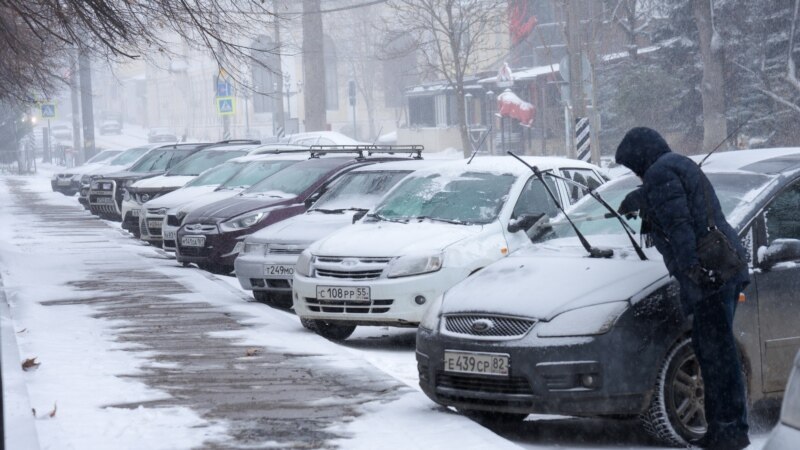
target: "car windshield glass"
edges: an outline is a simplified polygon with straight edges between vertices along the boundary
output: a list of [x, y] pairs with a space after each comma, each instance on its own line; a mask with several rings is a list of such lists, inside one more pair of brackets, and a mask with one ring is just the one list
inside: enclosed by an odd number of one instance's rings
[[132, 148], [125, 151], [109, 162], [112, 165], [126, 165], [134, 162], [144, 154], [150, 150], [150, 147], [135, 147], [137, 148]]
[[202, 150], [188, 157], [171, 169], [167, 174], [169, 176], [196, 176], [207, 170], [233, 158], [245, 155], [248, 150]]
[[373, 207], [386, 193], [392, 187], [412, 171], [360, 171], [345, 174], [319, 199], [312, 210], [323, 212], [351, 210], [367, 210]]
[[311, 166], [304, 164], [295, 164], [273, 175], [254, 185], [245, 192], [246, 194], [265, 195], [280, 198], [290, 198], [296, 196], [310, 187], [333, 169], [333, 167], [326, 165], [317, 165]]
[[508, 198], [509, 190], [517, 178], [516, 175], [480, 172], [462, 172], [455, 175], [434, 174], [422, 177], [412, 177], [406, 180], [388, 195], [375, 210], [376, 218], [397, 221], [406, 221], [414, 219], [427, 219], [470, 224], [484, 224], [494, 221]]
[[99, 162], [106, 161], [113, 158], [121, 153], [120, 151], [103, 151], [88, 160], [86, 163], [94, 163]]
[[248, 163], [247, 165], [225, 182], [221, 184], [220, 189], [225, 189], [248, 188], [255, 184], [292, 165], [300, 161], [285, 160], [281, 161], [277, 160], [270, 160], [268, 161], [256, 161]]
[[139, 173], [143, 173], [161, 170], [165, 170], [166, 166], [169, 161], [173, 151], [169, 150], [155, 150], [150, 152], [136, 162], [128, 171]]
[[[759, 192], [771, 181], [772, 177], [760, 174], [736, 173], [712, 173], [707, 174], [720, 200], [723, 213], [728, 216], [739, 207], [752, 201], [755, 193]], [[624, 234], [624, 230], [616, 218], [605, 217], [608, 210], [591, 197], [586, 197], [567, 212], [583, 234], [588, 235], [613, 234]], [[604, 185], [596, 191], [612, 208], [617, 209], [627, 194], [641, 184], [640, 179], [634, 176], [627, 176]], [[551, 223], [553, 230], [545, 235], [540, 240], [571, 236], [576, 234], [561, 214]], [[629, 224], [635, 230], [639, 230], [641, 222], [639, 218], [627, 219]]]
[[186, 184], [187, 187], [194, 186], [218, 186], [230, 178], [244, 167], [246, 163], [235, 161], [228, 161], [224, 163], [209, 169], [193, 180]]

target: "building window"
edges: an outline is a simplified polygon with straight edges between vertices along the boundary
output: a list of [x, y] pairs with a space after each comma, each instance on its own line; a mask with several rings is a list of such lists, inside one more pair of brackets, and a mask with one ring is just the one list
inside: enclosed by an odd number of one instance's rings
[[282, 86], [277, 86], [278, 82], [275, 72], [278, 67], [279, 61], [277, 56], [274, 52], [274, 46], [272, 41], [269, 37], [261, 35], [253, 42], [251, 51], [252, 63], [253, 109], [254, 113], [266, 113], [275, 111], [275, 98], [273, 94], [277, 88], [281, 90]]
[[339, 109], [338, 69], [337, 65], [338, 61], [336, 49], [333, 40], [326, 36], [324, 37], [324, 52], [325, 80], [326, 88], [325, 93], [326, 109], [331, 111]]
[[417, 97], [408, 97], [409, 109], [409, 121], [411, 127], [434, 127], [436, 124], [436, 112], [434, 104], [434, 97], [430, 96], [421, 96]]

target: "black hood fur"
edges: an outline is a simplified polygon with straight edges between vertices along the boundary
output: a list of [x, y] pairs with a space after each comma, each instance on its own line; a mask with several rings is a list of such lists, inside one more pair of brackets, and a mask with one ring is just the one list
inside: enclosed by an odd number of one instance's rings
[[671, 151], [670, 147], [659, 133], [652, 129], [644, 127], [636, 127], [627, 132], [617, 148], [615, 158], [616, 162], [623, 165], [633, 171], [637, 176], [642, 177], [649, 168], [660, 156]]

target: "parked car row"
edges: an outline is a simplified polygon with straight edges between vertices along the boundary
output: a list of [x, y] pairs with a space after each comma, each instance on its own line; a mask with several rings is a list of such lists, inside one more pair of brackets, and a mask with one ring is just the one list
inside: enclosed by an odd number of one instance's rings
[[[331, 340], [346, 340], [359, 325], [418, 326], [416, 352], [420, 386], [432, 401], [485, 421], [519, 421], [531, 413], [628, 418], [639, 418], [645, 430], [665, 444], [683, 446], [706, 433], [702, 377], [690, 344], [691, 322], [680, 313], [678, 285], [670, 278], [658, 253], [638, 235], [639, 220], [619, 217], [613, 210], [640, 181], [630, 174], [608, 182], [599, 168], [576, 160], [546, 157], [477, 157], [473, 160], [422, 160], [419, 147], [261, 145], [232, 142], [196, 145], [189, 156], [161, 175], [95, 175], [87, 196], [94, 200], [98, 184], [110, 183], [116, 218], [147, 241], [174, 253], [178, 262], [220, 273], [235, 273], [242, 287], [270, 306], [294, 311], [305, 327]], [[800, 149], [764, 149], [715, 154], [704, 167], [731, 224], [738, 230], [749, 253], [752, 281], [741, 297], [735, 323], [751, 407], [781, 399], [800, 341], [800, 329], [795, 323], [800, 307]], [[155, 160], [153, 155], [182, 148], [175, 145], [148, 150], [138, 164]], [[784, 424], [797, 428], [791, 412], [784, 411]]]

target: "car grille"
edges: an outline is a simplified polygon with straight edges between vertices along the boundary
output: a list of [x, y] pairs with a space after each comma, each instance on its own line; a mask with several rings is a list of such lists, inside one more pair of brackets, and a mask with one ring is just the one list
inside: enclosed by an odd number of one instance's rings
[[358, 258], [326, 257], [321, 256], [316, 258], [314, 265], [315, 272], [317, 277], [326, 278], [348, 279], [357, 280], [367, 280], [380, 278], [385, 268], [391, 260], [391, 258]]
[[[152, 237], [161, 237], [162, 231], [162, 226], [161, 228], [162, 221], [160, 220], [151, 219], [147, 219], [147, 226], [148, 234]], [[155, 223], [156, 221], [159, 225], [158, 227], [150, 226]]]
[[525, 377], [498, 377], [494, 378], [484, 377], [477, 377], [466, 375], [458, 375], [439, 371], [436, 376], [436, 385], [437, 387], [487, 393], [521, 395], [533, 395], [530, 385]]
[[208, 257], [211, 250], [205, 247], [190, 247], [178, 246], [177, 250], [181, 256], [194, 257]]
[[194, 233], [198, 233], [209, 234], [218, 232], [217, 226], [212, 224], [188, 224], [184, 226], [184, 230], [188, 232]]
[[[448, 315], [444, 316], [444, 327], [446, 334], [455, 335], [466, 337], [487, 337], [518, 338], [526, 335], [536, 322], [535, 320], [506, 317], [501, 316], [479, 315], [470, 314], [468, 315]], [[485, 329], [475, 326], [476, 322], [480, 325], [489, 325]]]
[[162, 245], [164, 249], [167, 249], [174, 250], [176, 245], [176, 241], [174, 240], [164, 240]]
[[267, 252], [268, 254], [287, 255], [300, 255], [305, 249], [296, 245], [274, 244], [269, 244]]
[[388, 312], [394, 301], [390, 299], [386, 300], [373, 300], [369, 302], [344, 300], [320, 300], [316, 298], [305, 298], [308, 309], [313, 312], [352, 314], [379, 314]]
[[176, 217], [178, 216], [174, 215], [167, 215], [167, 224], [174, 227], [179, 227], [181, 224], [181, 220]]

